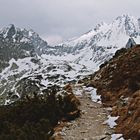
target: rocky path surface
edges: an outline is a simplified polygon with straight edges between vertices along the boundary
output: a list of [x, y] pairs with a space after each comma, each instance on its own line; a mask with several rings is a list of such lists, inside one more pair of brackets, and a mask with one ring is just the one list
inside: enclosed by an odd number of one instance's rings
[[[105, 108], [103, 108], [101, 104], [96, 103], [92, 101], [91, 101], [90, 97], [91, 96], [84, 92], [84, 91], [80, 89], [80, 91], [82, 91], [82, 95], [78, 95], [77, 98], [79, 98], [79, 99], [81, 103], [80, 110], [81, 108], [82, 114], [81, 112], [81, 117], [71, 122], [67, 123], [65, 127], [62, 129], [61, 134], [61, 139], [64, 140], [110, 140], [110, 135], [112, 130], [110, 130], [110, 128], [106, 125], [102, 123], [106, 120], [107, 120], [107, 112]], [[79, 90], [77, 87], [73, 90]]]

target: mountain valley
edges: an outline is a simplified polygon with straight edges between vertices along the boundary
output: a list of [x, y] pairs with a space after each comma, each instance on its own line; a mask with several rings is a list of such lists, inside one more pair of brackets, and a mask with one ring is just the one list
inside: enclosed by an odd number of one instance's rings
[[[140, 139], [139, 126], [139, 107], [136, 106], [139, 102], [139, 91], [140, 87], [139, 80], [139, 51], [140, 35], [140, 20], [126, 14], [118, 17], [109, 24], [103, 22], [99, 24], [93, 29], [79, 37], [69, 40], [55, 46], [51, 46], [36, 33], [32, 30], [22, 29], [16, 27], [13, 24], [0, 30], [0, 106], [6, 108], [6, 114], [9, 114], [9, 108], [15, 109], [17, 114], [19, 112], [22, 114], [18, 109], [18, 105], [22, 108], [21, 106], [24, 105], [23, 110], [27, 107], [25, 103], [32, 101], [31, 104], [36, 105], [36, 97], [37, 99], [37, 106], [40, 101], [43, 108], [47, 104], [51, 108], [53, 104], [43, 101], [43, 99], [51, 99], [55, 104], [56, 110], [55, 114], [51, 113], [55, 116], [59, 111], [59, 118], [52, 120], [48, 119], [49, 121], [47, 125], [53, 125], [49, 127], [48, 133], [53, 130], [52, 127], [56, 127], [59, 121], [64, 120], [72, 120], [80, 116], [80, 110], [79, 108], [80, 104], [75, 91], [71, 88], [79, 84], [84, 89], [92, 87], [90, 97], [95, 102], [102, 103], [102, 107], [112, 107], [111, 116], [120, 116], [117, 121], [117, 125], [114, 130], [115, 133], [122, 134], [125, 139], [129, 139], [136, 140]], [[15, 128], [15, 136], [17, 140], [22, 133], [16, 137], [21, 124], [15, 121], [9, 120], [7, 128], [8, 132], [12, 133], [11, 129]], [[41, 124], [41, 119], [44, 119], [44, 111], [42, 111], [43, 116], [39, 116], [37, 119]], [[39, 136], [42, 136], [42, 140], [45, 140], [49, 138], [40, 132]], [[32, 127], [36, 126], [35, 122], [26, 119], [31, 123]], [[24, 123], [29, 123], [24, 120], [21, 128], [24, 132]], [[4, 113], [2, 108], [0, 118], [3, 119]], [[83, 90], [79, 91], [82, 99]], [[95, 88], [97, 88], [97, 95], [94, 94]], [[33, 116], [37, 113], [38, 116], [40, 112], [33, 112]], [[1, 134], [5, 135], [6, 134], [3, 130]], [[31, 108], [32, 112], [35, 109]], [[42, 128], [43, 133], [44, 133], [44, 128]], [[11, 124], [15, 126], [12, 128]], [[5, 121], [2, 125], [5, 125]]]

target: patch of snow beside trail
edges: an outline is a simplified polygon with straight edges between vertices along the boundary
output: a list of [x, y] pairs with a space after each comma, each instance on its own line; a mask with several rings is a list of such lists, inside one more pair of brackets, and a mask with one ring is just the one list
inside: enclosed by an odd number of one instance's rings
[[83, 93], [82, 89], [76, 89], [78, 90], [74, 90], [74, 94], [78, 96], [82, 96], [82, 91]]
[[88, 88], [83, 89], [91, 95], [91, 98], [94, 103], [95, 102], [102, 104], [100, 103], [102, 103], [101, 100], [101, 95], [97, 95], [97, 92], [96, 91], [98, 90], [92, 87], [86, 87]]
[[124, 138], [122, 136], [124, 135], [120, 134], [112, 134], [111, 136], [111, 140], [124, 140]]
[[111, 117], [109, 114], [108, 118], [109, 119], [105, 121], [104, 124], [107, 124], [111, 127], [109, 128], [113, 128], [118, 124], [115, 122], [119, 117], [120, 116], [115, 117]]
[[91, 95], [92, 101], [96, 102], [101, 104], [101, 95], [97, 95], [97, 91], [96, 93], [97, 89], [94, 88], [91, 92]]

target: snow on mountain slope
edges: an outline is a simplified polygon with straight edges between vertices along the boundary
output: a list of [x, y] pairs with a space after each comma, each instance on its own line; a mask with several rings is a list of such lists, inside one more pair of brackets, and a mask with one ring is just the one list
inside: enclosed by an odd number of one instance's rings
[[69, 62], [61, 60], [49, 60], [45, 57], [47, 56], [39, 56], [35, 57], [28, 57], [15, 60], [13, 57], [9, 62], [9, 66], [4, 69], [3, 70], [0, 74], [0, 98], [1, 96], [0, 104], [7, 104], [17, 100], [18, 99], [28, 93], [32, 94], [37, 92], [41, 94], [44, 89], [55, 84], [61, 86], [61, 87], [67, 83], [68, 82], [72, 82], [78, 80], [79, 75], [80, 76], [85, 76], [85, 73], [89, 73], [88, 72], [84, 65], [79, 65], [72, 62]]
[[[39, 55], [43, 54], [41, 53], [46, 53], [47, 49], [50, 48], [51, 48], [47, 43], [46, 41], [42, 40], [38, 34], [32, 30], [31, 29], [29, 30], [18, 28], [16, 27], [12, 24], [7, 27], [1, 29], [0, 32], [0, 41], [5, 43], [9, 43], [9, 48], [11, 44], [12, 46], [13, 44], [12, 48], [16, 47], [17, 50], [19, 48], [27, 52], [32, 51], [32, 53], [37, 53]], [[28, 45], [23, 47], [23, 45], [26, 45], [26, 44]], [[2, 48], [2, 45], [1, 46]]]
[[[35, 92], [41, 93], [41, 91], [49, 86], [56, 84], [61, 86], [65, 83], [69, 81], [73, 81], [77, 79], [75, 78], [80, 75], [84, 75], [87, 70], [84, 65], [78, 65], [71, 61], [71, 62], [66, 61], [62, 59], [61, 60], [57, 60], [53, 54], [55, 51], [52, 47], [47, 45], [47, 42], [41, 39], [37, 33], [36, 33], [32, 30], [21, 29], [14, 26], [15, 25], [11, 25], [7, 27], [0, 30], [0, 104], [7, 104], [19, 99], [21, 97], [27, 93], [27, 94], [31, 94]], [[52, 58], [47, 57], [52, 55]]]
[[[62, 45], [74, 47], [74, 46], [78, 46], [82, 44], [83, 46], [83, 44], [88, 46], [99, 45], [99, 46], [102, 45], [108, 46], [109, 45], [115, 45], [113, 44], [125, 46], [127, 40], [125, 39], [129, 37], [135, 37], [139, 36], [140, 32], [140, 30], [139, 21], [133, 17], [128, 15], [123, 15], [118, 17], [112, 22], [113, 23], [107, 24], [102, 22], [102, 23], [97, 25], [94, 29], [83, 35], [73, 40], [65, 42], [66, 43], [60, 44]], [[124, 40], [122, 39], [124, 38]], [[123, 38], [122, 37], [123, 35]]]
[[140, 21], [128, 15], [123, 15], [116, 18], [113, 22], [109, 24], [103, 23], [97, 25], [94, 29], [90, 31], [78, 38], [73, 39], [64, 43], [54, 47], [48, 46], [47, 42], [41, 39], [38, 34], [31, 30], [17, 28], [13, 25], [2, 29], [0, 32], [0, 104], [6, 104], [16, 100], [23, 96], [27, 93], [32, 93], [36, 92], [41, 94], [42, 90], [53, 84], [61, 85], [61, 86], [70, 81], [72, 82], [88, 74], [95, 72], [99, 67], [103, 63], [111, 58], [118, 49], [125, 47], [131, 47], [131, 45], [140, 42]]
[[123, 15], [118, 17], [110, 24], [103, 23], [99, 24], [92, 30], [85, 34], [80, 37], [77, 38], [66, 42], [60, 45], [64, 47], [64, 48], [68, 48], [72, 50], [74, 49], [74, 52], [70, 52], [72, 53], [74, 58], [75, 58], [75, 62], [86, 65], [88, 68], [95, 69], [93, 68], [98, 69], [99, 65], [104, 62], [110, 59], [118, 49], [125, 47], [127, 42], [130, 39], [128, 38], [133, 38], [136, 43], [140, 43], [140, 21], [131, 16], [127, 15]]

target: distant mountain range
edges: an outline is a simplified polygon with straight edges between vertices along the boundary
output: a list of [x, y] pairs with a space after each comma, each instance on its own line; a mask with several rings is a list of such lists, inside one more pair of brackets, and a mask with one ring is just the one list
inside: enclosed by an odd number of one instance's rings
[[98, 24], [95, 28], [91, 30], [87, 33], [81, 36], [53, 47], [49, 46], [47, 42], [40, 38], [40, 36], [32, 30], [21, 29], [11, 25], [7, 27], [0, 30], [0, 96], [0, 104], [7, 104], [18, 99], [26, 94], [37, 92], [37, 93], [41, 93], [42, 89], [46, 88], [52, 84], [59, 84], [63, 85], [67, 82], [72, 81], [76, 81], [80, 77], [92, 73], [99, 68], [100, 64], [101, 64], [110, 59], [118, 49], [125, 47], [127, 48], [131, 47], [136, 43], [140, 43], [140, 20], [128, 15], [123, 15], [116, 18], [112, 23], [108, 24], [104, 23]]

